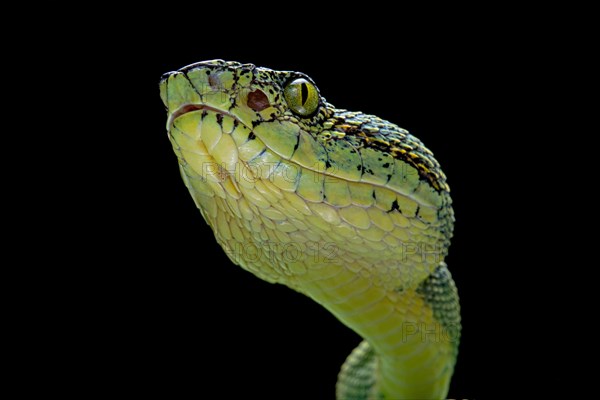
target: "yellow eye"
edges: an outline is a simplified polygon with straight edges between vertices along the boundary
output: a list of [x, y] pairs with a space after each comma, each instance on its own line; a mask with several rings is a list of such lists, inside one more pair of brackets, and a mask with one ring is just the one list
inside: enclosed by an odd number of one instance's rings
[[284, 96], [287, 103], [290, 108], [294, 113], [304, 117], [309, 116], [317, 110], [319, 103], [319, 96], [316, 87], [305, 79], [300, 78], [293, 81], [286, 86], [284, 90]]

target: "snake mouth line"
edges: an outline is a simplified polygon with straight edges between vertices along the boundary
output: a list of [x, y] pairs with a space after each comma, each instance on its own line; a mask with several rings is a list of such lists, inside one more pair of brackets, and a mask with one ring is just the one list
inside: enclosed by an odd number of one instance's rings
[[167, 130], [171, 131], [175, 120], [185, 114], [196, 111], [201, 110], [211, 111], [220, 114], [228, 116], [236, 120], [241, 124], [247, 127], [239, 118], [229, 112], [210, 106], [202, 104], [184, 104], [178, 108], [172, 113], [169, 116], [167, 123]]

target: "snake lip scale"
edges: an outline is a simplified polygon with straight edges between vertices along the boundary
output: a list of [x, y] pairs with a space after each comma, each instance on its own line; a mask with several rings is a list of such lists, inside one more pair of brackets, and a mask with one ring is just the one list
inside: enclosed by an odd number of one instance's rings
[[170, 115], [167, 121], [167, 130], [170, 131], [172, 127], [175, 120], [185, 114], [192, 112], [201, 110], [212, 111], [218, 114], [226, 115], [238, 121], [238, 123], [244, 124], [238, 118], [231, 114], [226, 111], [200, 103], [198, 104], [185, 104], [181, 106]]
[[315, 300], [364, 339], [342, 366], [336, 386], [337, 400], [443, 399], [447, 394], [457, 357], [460, 334], [460, 308], [457, 290], [445, 261], [455, 223], [450, 190], [439, 163], [421, 141], [399, 126], [372, 115], [340, 109], [326, 102], [313, 80], [300, 72], [275, 70], [236, 62], [211, 60], [196, 63], [163, 75], [159, 83], [161, 97], [167, 109], [167, 130], [186, 188], [220, 244], [232, 262], [267, 282], [283, 284]]

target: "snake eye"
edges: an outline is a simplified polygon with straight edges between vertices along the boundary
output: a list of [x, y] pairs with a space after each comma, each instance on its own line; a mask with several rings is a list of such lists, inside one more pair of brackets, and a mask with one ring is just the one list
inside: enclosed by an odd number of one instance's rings
[[286, 86], [284, 90], [284, 96], [287, 103], [290, 108], [294, 113], [304, 117], [311, 115], [316, 111], [319, 104], [319, 96], [316, 87], [305, 79], [300, 78], [293, 81]]

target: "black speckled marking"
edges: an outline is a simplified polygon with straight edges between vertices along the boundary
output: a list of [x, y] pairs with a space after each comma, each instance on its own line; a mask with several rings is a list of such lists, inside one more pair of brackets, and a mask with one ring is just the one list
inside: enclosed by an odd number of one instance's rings
[[454, 344], [455, 356], [458, 350], [458, 343], [460, 335], [460, 309], [457, 290], [445, 263], [442, 262], [431, 275], [420, 284], [416, 291], [432, 309], [434, 318], [443, 328]]
[[[363, 341], [351, 354], [347, 359], [343, 366], [339, 376], [338, 382], [344, 382], [344, 385], [338, 384], [336, 391], [336, 398], [347, 400], [356, 400], [373, 399], [373, 391], [376, 384], [376, 374], [378, 357], [367, 341]], [[378, 395], [375, 399], [378, 400], [384, 398]]]
[[237, 107], [237, 98], [235, 97], [233, 97], [231, 101], [231, 106], [227, 109], [230, 111], [236, 107]]

